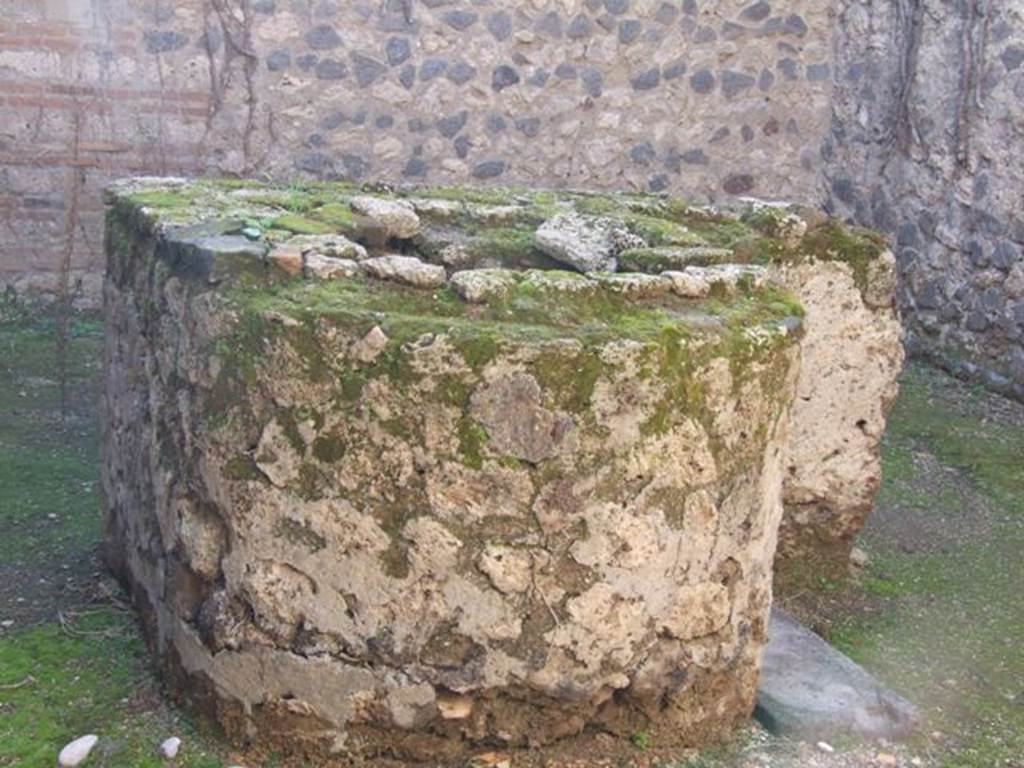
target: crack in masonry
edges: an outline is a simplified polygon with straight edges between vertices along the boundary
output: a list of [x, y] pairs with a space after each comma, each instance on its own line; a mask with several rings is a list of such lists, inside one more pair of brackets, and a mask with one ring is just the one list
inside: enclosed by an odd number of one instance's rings
[[894, 26], [895, 46], [900, 53], [898, 60], [896, 78], [899, 88], [896, 104], [892, 134], [898, 149], [908, 156], [913, 145], [924, 147], [910, 108], [914, 77], [917, 67], [921, 38], [921, 31], [923, 16], [923, 0], [898, 0], [896, 4], [897, 22]]
[[[956, 142], [955, 151], [957, 174], [961, 171], [970, 172], [970, 158], [972, 119], [976, 108], [980, 107], [980, 92], [984, 66], [990, 13], [987, 0], [968, 0], [960, 41], [963, 64], [957, 97], [958, 101], [954, 134]], [[978, 26], [979, 18], [982, 22], [980, 32]]]
[[242, 72], [245, 82], [247, 115], [242, 137], [243, 169], [241, 175], [252, 175], [257, 164], [253, 162], [252, 141], [256, 130], [258, 99], [255, 84], [255, 75], [258, 64], [258, 57], [253, 48], [252, 35], [253, 16], [250, 0], [239, 0], [235, 6], [230, 0], [207, 0], [204, 9], [204, 19], [209, 19], [209, 8], [215, 14], [222, 30], [224, 41], [224, 60], [218, 74], [209, 39], [204, 46], [209, 63], [211, 103], [203, 138], [200, 143], [204, 144], [212, 131], [214, 120], [223, 107], [225, 94], [230, 84], [233, 60], [239, 56], [243, 59]]

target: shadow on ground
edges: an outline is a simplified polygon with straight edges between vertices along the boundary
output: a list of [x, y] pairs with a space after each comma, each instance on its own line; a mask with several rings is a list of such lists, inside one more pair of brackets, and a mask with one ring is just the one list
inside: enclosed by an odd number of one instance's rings
[[[921, 707], [926, 723], [910, 745], [834, 744], [835, 752], [771, 737], [754, 725], [720, 748], [672, 760], [652, 759], [657, 747], [636, 739], [634, 764], [705, 768], [920, 766], [988, 768], [1024, 765], [1024, 407], [960, 384], [928, 368], [912, 365], [906, 371], [884, 446], [885, 477], [878, 510], [861, 539], [871, 564], [855, 579], [781, 597], [781, 601], [841, 649]], [[209, 736], [199, 734], [187, 717], [163, 701], [136, 627], [117, 587], [104, 576], [98, 559], [100, 491], [98, 450], [102, 332], [98, 318], [78, 315], [72, 323], [65, 375], [56, 364], [55, 325], [45, 310], [28, 310], [0, 302], [0, 766], [52, 766], [62, 744], [89, 731], [103, 737], [87, 766], [212, 768], [245, 761]], [[155, 746], [172, 734], [184, 738], [182, 752], [173, 764], [158, 758]]]

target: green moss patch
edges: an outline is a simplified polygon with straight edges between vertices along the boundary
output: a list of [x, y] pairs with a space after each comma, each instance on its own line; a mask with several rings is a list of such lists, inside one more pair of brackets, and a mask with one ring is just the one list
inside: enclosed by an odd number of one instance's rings
[[[598, 286], [579, 292], [548, 289], [544, 284], [525, 280], [507, 295], [484, 305], [468, 305], [460, 301], [449, 287], [430, 292], [372, 280], [354, 278], [307, 285], [289, 285], [250, 289], [239, 288], [226, 293], [231, 303], [243, 311], [242, 327], [249, 316], [256, 325], [244, 332], [253, 337], [238, 344], [226, 343], [224, 349], [257, 349], [265, 344], [266, 333], [259, 318], [269, 313], [298, 320], [298, 326], [276, 331], [300, 340], [308, 338], [309, 357], [323, 363], [312, 322], [320, 317], [340, 326], [370, 329], [378, 323], [392, 342], [392, 348], [431, 332], [452, 332], [471, 367], [478, 367], [491, 356], [502, 338], [543, 340], [566, 336], [597, 341], [615, 338], [657, 339], [665, 328], [680, 327], [697, 336], [716, 336], [749, 325], [771, 324], [802, 311], [792, 299], [775, 290], [752, 292], [730, 299], [698, 303], [669, 296], [651, 299], [635, 299]], [[584, 279], [575, 273], [565, 273], [569, 280]]]
[[334, 228], [326, 223], [295, 214], [287, 214], [276, 217], [272, 220], [271, 225], [273, 228], [287, 231], [296, 234], [308, 234], [312, 235], [323, 234], [330, 234], [334, 232]]
[[483, 449], [488, 439], [488, 434], [485, 428], [474, 419], [468, 416], [463, 416], [458, 423], [459, 453], [464, 464], [470, 468], [480, 470], [483, 465]]
[[588, 348], [575, 355], [560, 349], [541, 354], [533, 367], [539, 382], [544, 389], [555, 393], [558, 408], [571, 412], [582, 412], [589, 408], [598, 379], [606, 367], [596, 350]]
[[[611, 193], [588, 194], [517, 188], [408, 187], [393, 191], [374, 186], [359, 187], [340, 183], [299, 184], [286, 187], [234, 182], [196, 181], [184, 187], [144, 188], [123, 194], [121, 199], [131, 205], [144, 206], [158, 217], [177, 224], [229, 218], [259, 223], [261, 228], [296, 234], [341, 233], [360, 240], [359, 223], [350, 208], [350, 199], [357, 194], [391, 198], [431, 199], [462, 204], [456, 211], [435, 221], [427, 217], [425, 232], [406, 245], [406, 250], [429, 260], [436, 260], [443, 244], [458, 243], [465, 247], [471, 264], [493, 262], [513, 268], [551, 268], [556, 266], [534, 246], [534, 232], [539, 225], [561, 211], [576, 210], [582, 214], [614, 218], [647, 243], [647, 248], [625, 254], [620, 269], [654, 272], [678, 265], [657, 249], [703, 247], [727, 251], [694, 256], [694, 264], [724, 262], [773, 263], [811, 258], [849, 262], [862, 292], [866, 289], [870, 264], [885, 248], [885, 239], [868, 231], [846, 226], [834, 220], [812, 227], [800, 242], [786, 244], [778, 236], [777, 218], [785, 211], [762, 208], [740, 215], [692, 206], [683, 200], [664, 196]], [[364, 241], [373, 250], [386, 244]], [[502, 215], [493, 215], [488, 209], [502, 208]]]
[[855, 281], [862, 294], [867, 291], [868, 287], [870, 265], [887, 249], [887, 241], [883, 235], [866, 229], [847, 226], [833, 220], [809, 231], [802, 244], [802, 249], [811, 256], [826, 261], [840, 261], [849, 265], [853, 273]]

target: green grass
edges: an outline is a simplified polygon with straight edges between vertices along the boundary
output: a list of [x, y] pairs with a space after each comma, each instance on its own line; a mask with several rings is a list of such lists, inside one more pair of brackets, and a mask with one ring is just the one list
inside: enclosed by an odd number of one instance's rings
[[631, 734], [630, 741], [633, 745], [639, 749], [644, 750], [650, 748], [651, 744], [651, 738], [649, 734], [646, 730], [639, 730]]
[[[101, 579], [94, 575], [100, 532], [99, 440], [99, 386], [102, 352], [102, 329], [97, 317], [78, 315], [71, 321], [67, 353], [67, 414], [62, 417], [55, 320], [47, 309], [18, 307], [0, 300], [0, 621], [14, 617], [14, 626], [0, 631], [0, 768], [51, 768], [61, 747], [74, 738], [92, 732], [102, 738], [85, 765], [91, 768], [135, 768], [166, 765], [154, 752], [159, 744], [173, 734], [184, 741], [176, 766], [207, 768], [222, 765], [214, 748], [197, 735], [189, 720], [164, 704], [133, 616], [108, 599], [96, 599]], [[72, 575], [74, 587], [54, 588]]]
[[[873, 559], [860, 589], [879, 604], [874, 611], [847, 619], [832, 633], [831, 642], [920, 705], [926, 721], [916, 747], [930, 756], [928, 764], [949, 768], [981, 768], [1016, 765], [1024, 753], [1024, 496], [1024, 430], [988, 413], [999, 401], [990, 395], [964, 396], [964, 389], [952, 389], [939, 373], [912, 364], [906, 372], [883, 447], [884, 479], [878, 502], [882, 514], [911, 516], [921, 528], [907, 536], [920, 547], [897, 546], [889, 537], [866, 530], [863, 543]], [[941, 746], [927, 739], [933, 730], [947, 735]]]
[[90, 732], [102, 736], [87, 764], [90, 768], [99, 766], [143, 768], [161, 766], [167, 763], [156, 754], [157, 745], [172, 734], [183, 738], [184, 745], [179, 765], [204, 768], [222, 765], [217, 756], [202, 749], [197, 734], [187, 721], [168, 718], [164, 712], [148, 712], [133, 696], [152, 687], [152, 674], [147, 665], [147, 655], [130, 618], [106, 606], [80, 618], [69, 631], [54, 623], [39, 625], [0, 640], [0, 686], [11, 686], [29, 680], [19, 688], [0, 690], [0, 766], [52, 766], [61, 747], [73, 738]]
[[[98, 423], [95, 417], [102, 338], [101, 328], [94, 318], [78, 317], [71, 323], [67, 355], [67, 389], [70, 411], [66, 420], [61, 417], [60, 375], [56, 362], [56, 326], [49, 313], [19, 311], [7, 305], [0, 305], [0, 562], [33, 561], [53, 553], [54, 549], [74, 550], [83, 542], [95, 542], [99, 536]], [[89, 401], [86, 419], [81, 416], [83, 401]]]
[[[76, 446], [36, 445], [28, 447], [5, 439], [0, 445], [0, 507], [3, 511], [0, 526], [0, 560], [11, 561], [36, 558], [52, 549], [54, 542], [62, 539], [70, 545], [85, 541], [96, 541], [99, 533], [99, 487], [96, 475], [95, 451], [83, 450]], [[73, 508], [82, 505], [98, 513], [90, 516], [75, 514]], [[30, 494], [25, 493], [25, 487], [36, 489]]]

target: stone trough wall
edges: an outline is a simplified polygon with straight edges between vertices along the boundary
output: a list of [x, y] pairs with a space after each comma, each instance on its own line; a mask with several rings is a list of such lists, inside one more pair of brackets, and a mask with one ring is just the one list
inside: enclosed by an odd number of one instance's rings
[[[815, 211], [802, 207], [747, 200], [728, 207], [745, 221], [780, 241], [779, 249], [765, 257], [765, 278], [791, 291], [806, 310], [802, 362], [787, 454], [784, 494], [786, 513], [782, 522], [776, 565], [785, 584], [816, 583], [821, 577], [845, 576], [854, 540], [872, 510], [881, 477], [880, 443], [904, 358], [900, 320], [896, 297], [896, 263], [893, 255], [879, 235], [854, 237]], [[642, 269], [664, 269], [669, 253], [654, 249], [648, 253], [634, 252], [625, 255], [630, 264]], [[719, 253], [704, 255], [708, 259], [745, 261], [752, 257], [743, 243]]]
[[109, 219], [105, 548], [109, 563], [130, 584], [173, 690], [190, 696], [236, 738], [356, 757], [388, 754], [430, 760], [451, 760], [472, 744], [539, 745], [595, 727], [623, 735], [648, 729], [664, 744], [696, 744], [720, 737], [750, 714], [770, 601], [772, 575], [803, 326], [801, 305], [766, 279], [773, 270], [797, 270], [792, 283], [814, 299], [800, 265], [843, 263], [832, 284], [855, 293], [843, 302], [873, 304], [884, 290], [885, 252], [870, 236], [780, 209], [714, 210], [663, 197], [498, 191], [267, 188], [249, 185], [150, 181], [116, 190]]
[[888, 250], [871, 263], [865, 275], [859, 275], [847, 264], [835, 261], [777, 266], [769, 270], [769, 278], [791, 290], [805, 308], [806, 337], [802, 349], [802, 368], [792, 418], [784, 490], [785, 509], [776, 563], [783, 580], [791, 578], [800, 583], [817, 583], [821, 577], [842, 577], [847, 574], [854, 541], [872, 510], [882, 475], [880, 448], [889, 409], [895, 399], [904, 357], [900, 319], [895, 300], [895, 260]]

